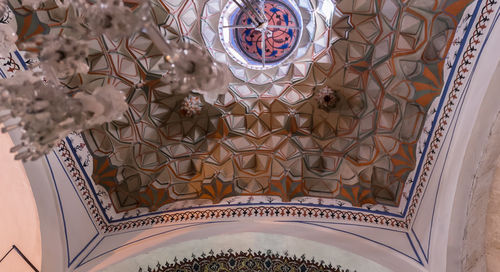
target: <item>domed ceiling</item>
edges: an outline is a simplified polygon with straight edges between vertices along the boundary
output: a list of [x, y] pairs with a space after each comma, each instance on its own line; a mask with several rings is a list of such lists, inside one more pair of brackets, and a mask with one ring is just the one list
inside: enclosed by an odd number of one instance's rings
[[[169, 95], [158, 79], [163, 74], [159, 66], [163, 62], [158, 51], [145, 36], [137, 35], [127, 40], [112, 40], [106, 37], [96, 37], [89, 60], [90, 76], [66, 79], [68, 86], [76, 81], [111, 82], [128, 92], [129, 110], [123, 119], [84, 133], [84, 138], [92, 157], [92, 178], [110, 197], [117, 212], [146, 208], [152, 211], [168, 208], [171, 203], [182, 201], [184, 207], [220, 202], [227, 198], [239, 196], [268, 196], [275, 201], [304, 201], [318, 198], [354, 206], [399, 206], [403, 194], [409, 191], [404, 184], [416, 165], [416, 147], [427, 111], [442, 89], [444, 60], [462, 8], [467, 2], [449, 2], [420, 1], [406, 3], [390, 0], [382, 1], [364, 0], [331, 2], [327, 0], [268, 1], [262, 3], [270, 25], [264, 31], [248, 28], [244, 15], [234, 3], [222, 0], [202, 0], [156, 1], [150, 13], [166, 38], [188, 40], [206, 46], [214, 58], [229, 65], [234, 78], [228, 88], [227, 94], [218, 96], [212, 106], [206, 102], [197, 116], [188, 116], [181, 111], [184, 95]], [[20, 38], [28, 38], [35, 28], [53, 32], [64, 31], [64, 24], [73, 16], [71, 11], [46, 7], [33, 14], [24, 15], [25, 10], [20, 7], [15, 9], [30, 27], [21, 29]], [[242, 28], [225, 28], [231, 19]]]
[[[63, 83], [71, 87], [86, 81], [96, 85], [111, 83], [127, 93], [128, 111], [121, 119], [83, 133], [69, 135], [47, 159], [51, 171], [65, 173], [100, 235], [187, 221], [208, 220], [238, 220], [245, 217], [263, 217], [315, 219], [322, 221], [310, 224], [325, 227], [331, 221], [381, 228], [401, 238], [404, 243], [392, 246], [392, 238], [378, 242], [422, 265], [428, 262], [429, 246], [424, 243], [430, 231], [427, 224], [416, 222], [420, 230], [411, 232], [429, 181], [439, 179], [432, 170], [441, 156], [451, 123], [456, 121], [455, 110], [477, 57], [476, 50], [493, 24], [487, 19], [497, 12], [496, 2], [460, 0], [456, 1], [344, 0], [340, 1], [316, 0], [263, 1], [264, 15], [270, 23], [258, 27], [250, 24], [235, 2], [223, 0], [154, 0], [150, 14], [167, 40], [192, 42], [206, 48], [213, 58], [229, 67], [232, 78], [225, 95], [202, 96], [203, 90], [194, 90], [189, 95], [171, 94], [168, 86], [160, 80], [164, 73], [161, 67], [165, 60], [146, 35], [138, 34], [128, 39], [116, 40], [105, 36], [95, 37], [88, 62], [90, 74], [63, 79]], [[75, 17], [73, 11], [45, 5], [33, 11], [11, 0], [20, 39], [28, 39], [38, 33], [69, 33], [64, 26]], [[83, 265], [100, 256], [89, 251], [77, 266]], [[384, 238], [352, 230], [358, 235], [375, 240]], [[426, 209], [431, 213], [435, 198], [426, 201]], [[133, 10], [138, 2], [125, 1]], [[186, 62], [196, 63], [196, 59], [186, 57]], [[20, 65], [27, 60], [19, 56]]]

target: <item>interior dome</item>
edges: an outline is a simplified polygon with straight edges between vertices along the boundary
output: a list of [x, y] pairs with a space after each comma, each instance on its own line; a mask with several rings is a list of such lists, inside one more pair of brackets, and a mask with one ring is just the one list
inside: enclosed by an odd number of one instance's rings
[[[267, 20], [262, 26], [256, 25], [246, 12], [240, 8], [233, 2], [228, 3], [221, 17], [221, 40], [226, 44], [226, 48], [231, 48], [228, 53], [236, 61], [249, 68], [263, 69], [272, 67], [280, 64], [297, 48], [302, 30], [302, 18], [298, 9], [294, 3], [289, 1], [264, 1], [259, 8], [263, 11]], [[226, 21], [231, 24], [225, 25]], [[229, 37], [228, 41], [225, 37]]]

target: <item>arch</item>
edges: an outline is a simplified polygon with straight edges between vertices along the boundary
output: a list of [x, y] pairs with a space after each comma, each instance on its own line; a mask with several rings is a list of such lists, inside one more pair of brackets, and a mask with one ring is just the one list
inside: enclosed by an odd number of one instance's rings
[[500, 56], [497, 46], [500, 41], [500, 34], [497, 27], [493, 31], [484, 49], [483, 56], [478, 63], [469, 89], [474, 90], [473, 96], [468, 98], [463, 110], [463, 114], [458, 123], [460, 124], [455, 133], [455, 139], [447, 166], [449, 170], [446, 177], [451, 181], [448, 185], [447, 195], [440, 196], [442, 209], [440, 215], [436, 216], [439, 227], [435, 232], [447, 233], [447, 235], [439, 236], [433, 243], [433, 253], [446, 252], [446, 262], [436, 261], [431, 267], [431, 271], [484, 271], [486, 263], [484, 252], [484, 242], [486, 226], [486, 211], [488, 204], [488, 197], [498, 155], [500, 151], [500, 136], [498, 132], [500, 125], [499, 115], [500, 111], [499, 89], [500, 83]]
[[[128, 235], [119, 234], [113, 238], [113, 242], [121, 246], [112, 252], [98, 256], [76, 270], [77, 271], [115, 271], [137, 271], [139, 267], [155, 266], [157, 262], [171, 261], [174, 257], [181, 258], [190, 258], [192, 254], [199, 255], [204, 252], [225, 250], [268, 250], [283, 253], [286, 248], [289, 254], [301, 256], [303, 254], [311, 258], [342, 266], [351, 270], [365, 271], [367, 266], [376, 269], [371, 271], [421, 271], [417, 264], [412, 265], [410, 260], [388, 248], [340, 230], [335, 231], [311, 224], [284, 222], [272, 222], [247, 220], [247, 222], [231, 222], [211, 223], [179, 226], [165, 231], [159, 234], [144, 234], [148, 231], [132, 233]], [[134, 239], [140, 240], [137, 244], [124, 242]], [[163, 254], [164, 259], [158, 259]], [[123, 270], [126, 266], [130, 270]]]

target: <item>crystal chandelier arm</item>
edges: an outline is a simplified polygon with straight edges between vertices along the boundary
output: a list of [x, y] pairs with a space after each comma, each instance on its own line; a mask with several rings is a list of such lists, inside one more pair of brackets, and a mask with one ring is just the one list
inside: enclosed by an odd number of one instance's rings
[[267, 22], [267, 18], [264, 8], [265, 0], [255, 0], [259, 3], [257, 3], [258, 8], [256, 10], [260, 15], [263, 19], [264, 22]]
[[0, 0], [0, 17], [3, 17], [7, 12], [8, 7], [7, 2], [7, 0]]
[[261, 30], [261, 35], [262, 39], [261, 43], [262, 53], [262, 64], [264, 68], [266, 63], [265, 57], [266, 53], [265, 55], [266, 38], [266, 34], [267, 30]]
[[224, 64], [216, 62], [205, 49], [198, 46], [192, 43], [182, 43], [178, 44], [165, 40], [158, 27], [148, 18], [143, 18], [144, 25], [141, 31], [148, 36], [153, 43], [162, 53], [164, 57], [165, 63], [160, 65], [160, 68], [165, 69], [166, 73], [163, 76], [163, 81], [170, 86], [171, 91], [179, 93], [186, 93], [195, 90], [200, 90], [217, 93], [226, 93], [230, 78], [228, 67]]
[[[203, 96], [214, 101], [217, 95], [227, 92], [227, 86], [230, 80], [230, 71], [226, 65], [216, 62], [205, 49], [193, 43], [179, 43], [167, 41], [149, 15], [151, 7], [150, 0], [143, 0], [138, 9], [131, 10], [119, 0], [98, 0], [94, 3], [89, 3], [85, 0], [73, 0], [65, 2], [55, 0], [57, 6], [70, 5], [77, 11], [77, 19], [68, 27], [74, 27], [72, 31], [36, 36], [24, 45], [32, 49], [38, 62], [37, 67], [30, 66], [30, 70], [17, 72], [13, 78], [0, 79], [0, 106], [8, 111], [0, 117], [0, 122], [14, 120], [0, 131], [5, 132], [15, 129], [20, 129], [22, 134], [21, 143], [10, 150], [16, 154], [15, 159], [26, 160], [35, 160], [47, 153], [56, 145], [57, 141], [72, 131], [82, 131], [120, 118], [129, 109], [124, 95], [118, 87], [108, 83], [98, 87], [83, 83], [73, 89], [61, 83], [59, 79], [88, 73], [89, 44], [92, 37], [104, 35], [113, 39], [127, 39], [132, 35], [140, 33], [148, 37], [164, 56], [165, 63], [160, 63], [160, 68], [165, 70], [162, 81], [172, 88], [173, 92], [184, 93], [195, 91], [202, 91]], [[201, 107], [194, 98], [186, 102], [185, 111], [190, 115], [196, 114]], [[5, 12], [2, 8], [6, 7], [6, 0], [0, 0], [0, 12]]]
[[243, 6], [245, 5], [238, 2], [240, 0], [232, 0], [239, 8], [247, 14], [252, 21], [253, 21], [253, 19], [251, 15], [247, 13], [249, 12], [247, 10], [246, 7]]
[[44, 72], [44, 76], [46, 80], [53, 82], [57, 82], [59, 81], [57, 77], [56, 73], [53, 68], [49, 65], [43, 64], [45, 63], [39, 63], [40, 67]]
[[157, 27], [156, 27], [151, 24], [146, 24], [144, 28], [143, 27], [143, 32], [148, 35], [148, 36], [158, 49], [162, 52], [165, 57], [171, 56], [174, 54], [176, 47], [175, 47], [169, 42], [165, 41], [164, 37], [162, 36]]
[[[187, 47], [183, 48], [176, 44], [170, 42], [165, 39], [159, 30], [158, 26], [152, 21], [150, 17], [146, 16], [143, 16], [140, 18], [143, 24], [141, 31], [147, 35], [153, 43], [162, 53], [167, 63], [171, 63], [173, 68], [179, 71], [190, 71], [194, 69], [193, 65], [191, 62], [178, 59], [178, 54], [180, 49], [184, 49], [187, 50]], [[147, 1], [143, 1], [140, 8], [143, 9], [147, 8], [151, 8], [151, 4]]]
[[194, 68], [194, 64], [189, 61], [180, 60], [177, 55], [180, 48], [165, 40], [159, 31], [157, 27], [156, 27], [151, 24], [146, 24], [145, 29], [144, 27], [145, 32], [154, 44], [163, 54], [166, 62], [171, 63], [174, 68], [178, 71], [192, 71]]
[[299, 27], [295, 26], [284, 26], [272, 25], [268, 25], [267, 28], [274, 28], [289, 29], [299, 29]]
[[[231, 0], [242, 10], [243, 10], [252, 21], [256, 27], [258, 27], [265, 23], [267, 21], [266, 17], [262, 14], [262, 11], [254, 6], [250, 0]], [[242, 3], [238, 2], [241, 1]]]
[[252, 3], [248, 0], [242, 0], [244, 3], [248, 11], [249, 10], [254, 15], [258, 23], [258, 25], [263, 24], [266, 20], [266, 18], [262, 16], [262, 15], [257, 8], [252, 5]]
[[223, 28], [235, 29], [238, 28], [250, 28], [250, 26], [248, 25], [236, 25], [232, 26], [223, 26]]

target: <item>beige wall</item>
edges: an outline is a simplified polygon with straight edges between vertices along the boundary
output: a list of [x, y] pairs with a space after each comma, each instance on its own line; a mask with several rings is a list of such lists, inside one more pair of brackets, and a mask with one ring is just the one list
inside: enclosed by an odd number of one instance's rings
[[[13, 146], [12, 142], [8, 134], [0, 133], [0, 240], [0, 258], [15, 244], [39, 270], [41, 263], [41, 248], [40, 225], [35, 200], [27, 177], [22, 163], [14, 160], [13, 155], [9, 153], [9, 149]], [[20, 257], [16, 253], [11, 252], [0, 265], [0, 271], [19, 272], [27, 272], [32, 271]]]
[[[470, 202], [467, 213], [467, 221], [464, 236], [463, 250], [464, 254], [463, 265], [463, 270], [469, 272], [500, 271], [500, 267], [497, 269], [492, 268], [491, 258], [486, 257], [492, 253], [491, 250], [487, 250], [487, 246], [491, 247], [495, 244], [494, 240], [496, 240], [496, 244], [500, 243], [500, 235], [496, 234], [493, 226], [492, 221], [500, 222], [500, 213], [494, 210], [499, 208], [494, 206], [500, 204], [500, 170], [498, 167], [498, 155], [500, 151], [500, 119], [497, 119], [489, 134], [488, 141], [481, 155], [481, 160], [474, 174], [470, 197]], [[498, 182], [491, 182], [494, 180], [498, 180]]]
[[113, 272], [137, 272], [141, 267], [144, 271], [148, 266], [153, 267], [158, 263], [171, 262], [176, 258], [181, 260], [184, 258], [191, 259], [193, 254], [199, 256], [204, 253], [207, 254], [211, 249], [215, 252], [225, 252], [230, 249], [237, 251], [246, 251], [251, 248], [255, 252], [259, 251], [266, 252], [270, 250], [274, 253], [286, 254], [300, 256], [304, 254], [308, 260], [312, 258], [324, 261], [328, 264], [341, 265], [343, 269], [350, 269], [350, 271], [390, 272], [391, 270], [369, 259], [351, 252], [330, 245], [286, 235], [254, 232], [242, 232], [244, 233], [219, 235], [172, 244], [152, 250], [145, 250], [144, 252], [107, 267], [101, 270], [98, 266], [90, 271]]
[[486, 220], [486, 235], [485, 244], [486, 260], [487, 272], [496, 272], [500, 271], [500, 167], [499, 160], [495, 160], [497, 161], [497, 166], [493, 180], [490, 190], [490, 195], [488, 205]]
[[[467, 203], [465, 213], [457, 216], [463, 216], [465, 227], [462, 236], [463, 241], [457, 244], [461, 249], [462, 254], [461, 263], [461, 271], [474, 272], [500, 272], [500, 159], [500, 112], [497, 107], [491, 106], [492, 101], [497, 101], [500, 93], [500, 62], [496, 68], [492, 79], [488, 86], [488, 92], [491, 96], [481, 106], [484, 116], [492, 116], [495, 121], [487, 121], [487, 118], [480, 118], [478, 122], [473, 123], [475, 128], [481, 127], [482, 133], [486, 132], [486, 137], [483, 139], [478, 131], [473, 129], [473, 137], [469, 146], [469, 151], [464, 158], [468, 163], [461, 172], [461, 178], [465, 181], [460, 185], [467, 194], [460, 199], [455, 199], [455, 204], [460, 204], [456, 201]], [[479, 157], [476, 163], [473, 157]], [[456, 271], [448, 269], [447, 271]]]

